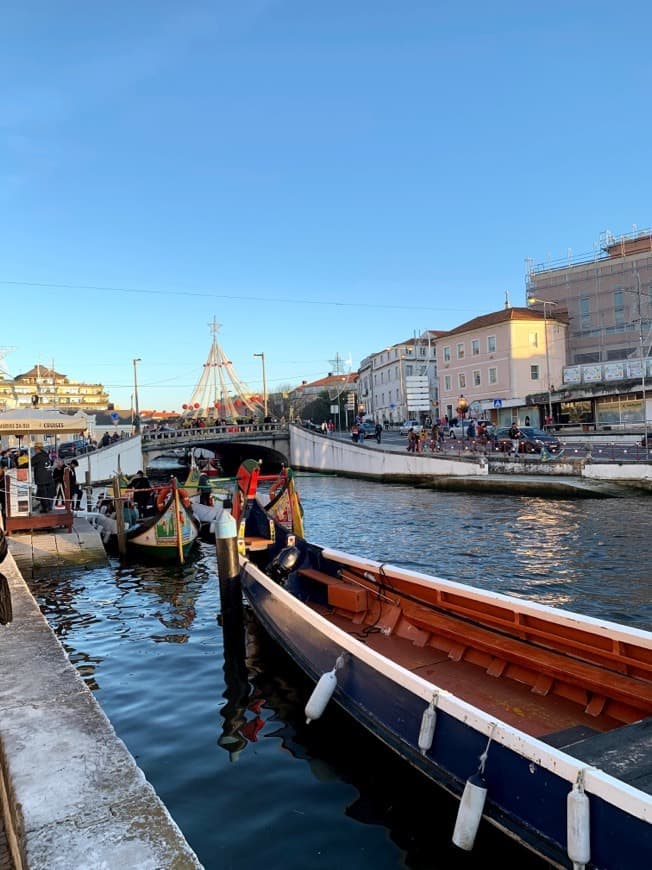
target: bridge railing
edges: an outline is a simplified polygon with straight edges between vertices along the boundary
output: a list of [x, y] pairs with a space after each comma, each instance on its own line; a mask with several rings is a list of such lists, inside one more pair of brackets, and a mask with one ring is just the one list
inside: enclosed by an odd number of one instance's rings
[[142, 433], [143, 444], [159, 443], [166, 443], [171, 444], [188, 441], [207, 440], [213, 440], [217, 437], [231, 436], [242, 434], [266, 434], [286, 430], [288, 426], [278, 423], [247, 423], [243, 424], [228, 424], [224, 425], [164, 430], [150, 430]]

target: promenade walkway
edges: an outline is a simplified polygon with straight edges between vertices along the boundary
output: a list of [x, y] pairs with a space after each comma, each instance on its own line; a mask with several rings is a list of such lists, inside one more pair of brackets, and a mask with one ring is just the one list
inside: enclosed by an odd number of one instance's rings
[[[96, 868], [201, 868], [201, 864], [95, 699], [41, 613], [13, 557], [15, 547], [25, 571], [64, 569], [76, 546], [78, 564], [88, 558], [97, 559], [102, 543], [87, 521], [75, 519], [75, 534], [59, 530], [53, 533], [34, 532], [30, 544], [9, 539], [10, 553], [2, 564], [2, 571], [9, 581], [13, 606], [13, 622], [0, 628], [2, 659], [0, 670], [0, 819], [4, 818], [3, 832], [0, 836], [0, 870], [38, 870]], [[91, 545], [91, 537], [96, 536], [99, 547]]]

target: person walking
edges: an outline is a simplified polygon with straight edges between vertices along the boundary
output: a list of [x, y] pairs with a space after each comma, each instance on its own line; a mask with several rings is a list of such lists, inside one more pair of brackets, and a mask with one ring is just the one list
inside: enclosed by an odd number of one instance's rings
[[65, 501], [64, 478], [65, 467], [63, 461], [59, 458], [57, 458], [54, 463], [54, 467], [52, 470], [52, 478], [54, 490], [54, 495], [53, 508], [58, 509], [65, 509]]
[[512, 453], [517, 456], [519, 452], [521, 434], [518, 426], [515, 420], [511, 426], [508, 434], [512, 442]]
[[76, 474], [78, 466], [78, 462], [76, 459], [72, 459], [67, 468], [69, 476], [69, 494], [72, 510], [80, 510], [82, 494], [83, 494], [82, 488], [77, 479]]
[[50, 459], [44, 448], [43, 442], [37, 441], [34, 445], [34, 453], [31, 460], [33, 479], [36, 484], [37, 488], [38, 509], [43, 513], [48, 513], [51, 509], [54, 496], [54, 486], [52, 472], [50, 466]]
[[378, 444], [382, 443], [381, 442], [382, 432], [382, 425], [378, 421], [375, 426], [375, 436]]

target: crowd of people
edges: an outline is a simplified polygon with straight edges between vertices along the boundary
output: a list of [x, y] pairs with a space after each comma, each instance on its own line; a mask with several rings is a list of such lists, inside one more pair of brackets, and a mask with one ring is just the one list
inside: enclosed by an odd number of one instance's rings
[[58, 457], [53, 457], [46, 449], [42, 441], [38, 441], [33, 445], [32, 456], [29, 456], [26, 448], [18, 450], [8, 449], [0, 451], [0, 506], [5, 514], [5, 495], [4, 476], [11, 469], [27, 468], [31, 464], [32, 480], [36, 487], [36, 503], [32, 512], [48, 513], [55, 509], [78, 510], [81, 504], [82, 488], [78, 482], [76, 474], [78, 466], [77, 460], [73, 459], [66, 463]]

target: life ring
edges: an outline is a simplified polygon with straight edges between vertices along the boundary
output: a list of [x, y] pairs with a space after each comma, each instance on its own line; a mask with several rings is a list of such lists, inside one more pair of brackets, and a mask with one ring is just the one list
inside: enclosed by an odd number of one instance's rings
[[178, 491], [179, 498], [181, 502], [185, 508], [191, 508], [191, 500], [189, 494], [185, 488], [179, 488]]
[[169, 496], [172, 491], [172, 486], [168, 486], [161, 489], [158, 493], [156, 499], [156, 507], [159, 512], [163, 511]]

